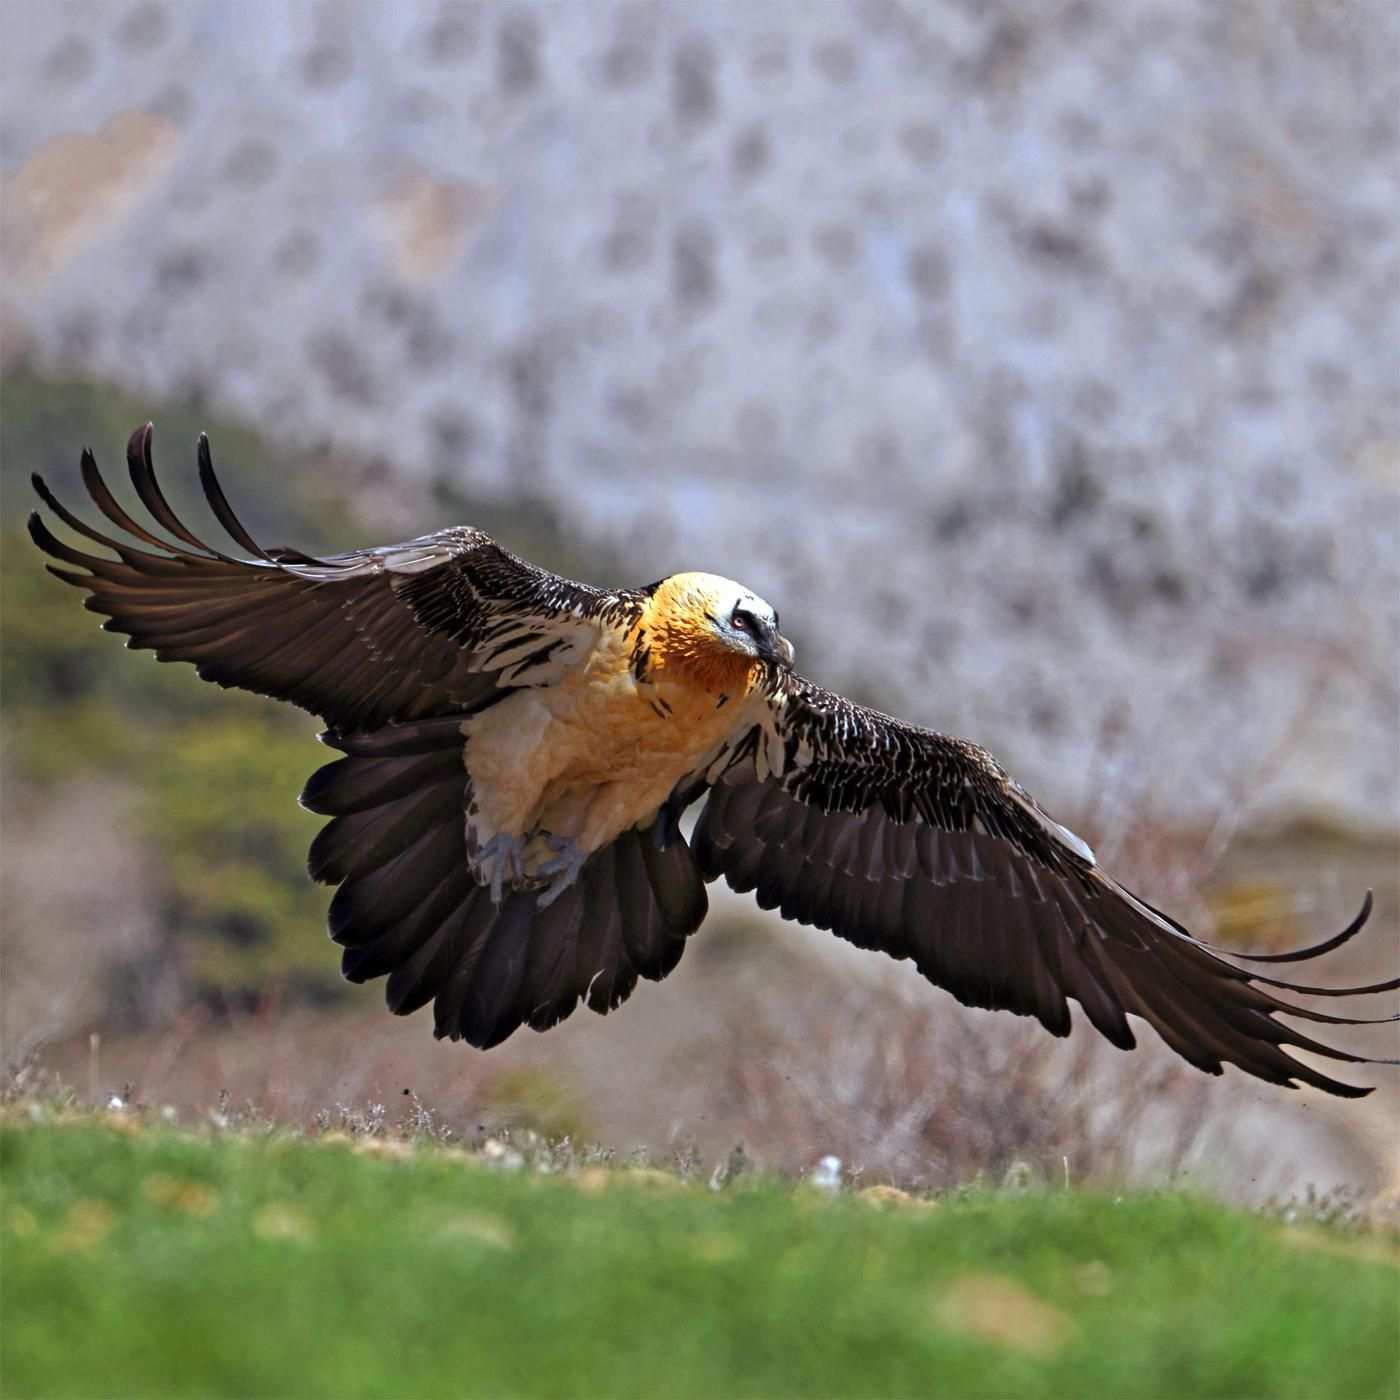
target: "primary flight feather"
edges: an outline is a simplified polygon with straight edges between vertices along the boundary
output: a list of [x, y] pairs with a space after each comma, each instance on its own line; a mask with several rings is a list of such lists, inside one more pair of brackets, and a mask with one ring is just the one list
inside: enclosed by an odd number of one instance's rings
[[[1137, 1015], [1193, 1066], [1217, 1075], [1227, 1062], [1274, 1084], [1306, 1083], [1346, 1097], [1366, 1094], [1287, 1054], [1288, 1045], [1340, 1062], [1377, 1062], [1317, 1041], [1277, 1016], [1341, 1025], [1368, 1023], [1287, 1003], [1277, 991], [1338, 998], [1394, 989], [1400, 979], [1363, 987], [1317, 989], [1243, 969], [1111, 880], [1082, 839], [1057, 823], [981, 748], [856, 705], [798, 676], [773, 608], [737, 583], [705, 573], [679, 573], [647, 588], [609, 591], [573, 583], [522, 561], [477, 529], [459, 527], [401, 544], [321, 558], [257, 545], [229, 506], [201, 437], [198, 470], [211, 510], [245, 559], [208, 546], [175, 516], [154, 477], [149, 424], [127, 446], [131, 482], [164, 536], [130, 517], [84, 452], [81, 477], [96, 507], [122, 534], [113, 539], [67, 511], [36, 475], [38, 495], [63, 523], [111, 554], [90, 554], [59, 541], [35, 512], [28, 528], [59, 578], [89, 591], [86, 606], [162, 660], [192, 661], [203, 678], [292, 702], [325, 720], [325, 741], [344, 755], [312, 775], [301, 802], [330, 819], [310, 849], [311, 876], [338, 887], [328, 917], [349, 980], [387, 977], [387, 1004], [401, 1015], [433, 1002], [436, 1034], [489, 1048], [524, 1024], [544, 1031], [584, 1002], [604, 1014], [628, 997], [639, 977], [664, 978], [707, 913], [705, 882], [719, 877], [785, 916], [903, 959], [966, 1004], [1033, 1015], [1056, 1036], [1070, 1032], [1070, 999], [1115, 1046], [1132, 1048]], [[1371, 895], [1350, 927], [1317, 947], [1247, 961], [1300, 962], [1340, 946], [1364, 925]], [[683, 809], [705, 798], [690, 843], [678, 827]]]

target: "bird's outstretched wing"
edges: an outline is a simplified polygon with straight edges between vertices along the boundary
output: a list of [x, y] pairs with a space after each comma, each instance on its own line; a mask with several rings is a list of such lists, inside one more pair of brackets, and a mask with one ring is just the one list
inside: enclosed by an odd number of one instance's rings
[[[1314, 996], [1349, 996], [1395, 989], [1400, 980], [1356, 988], [1317, 988], [1280, 981], [1238, 967], [1104, 874], [1086, 843], [1051, 819], [985, 751], [970, 743], [898, 722], [795, 677], [774, 686], [770, 720], [714, 784], [692, 838], [700, 870], [799, 922], [830, 930], [859, 946], [914, 960], [922, 974], [966, 1004], [1036, 1016], [1055, 1036], [1070, 1033], [1070, 998], [1106, 1038], [1124, 1050], [1136, 1044], [1127, 1015], [1141, 1016], [1182, 1058], [1215, 1075], [1229, 1062], [1266, 1081], [1296, 1087], [1297, 1080], [1349, 1098], [1371, 1092], [1333, 1079], [1284, 1052], [1288, 1045], [1337, 1061], [1378, 1063], [1319, 1042], [1277, 1019], [1278, 1013], [1335, 1025], [1368, 1024], [1286, 1003], [1274, 989]], [[1358, 932], [1371, 910], [1370, 895], [1349, 929], [1322, 945], [1262, 961], [1300, 961], [1330, 950]]]
[[87, 554], [55, 538], [36, 511], [29, 519], [29, 533], [41, 549], [67, 567], [48, 566], [58, 578], [88, 590], [87, 608], [107, 616], [106, 629], [126, 633], [131, 647], [154, 648], [158, 659], [191, 661], [204, 679], [282, 699], [320, 716], [337, 733], [372, 730], [385, 723], [477, 709], [511, 686], [547, 682], [576, 656], [599, 622], [624, 619], [638, 604], [636, 594], [607, 592], [574, 583], [518, 559], [478, 529], [453, 528], [411, 542], [317, 559], [294, 550], [261, 548], [238, 521], [215, 476], [206, 439], [198, 441], [199, 474], [210, 508], [235, 545], [252, 557], [241, 560], [205, 543], [179, 520], [160, 491], [152, 464], [150, 424], [133, 433], [126, 455], [133, 486], [164, 536], [133, 519], [116, 501], [87, 450], [80, 465], [84, 483], [97, 509], [122, 533], [113, 539], [79, 519], [58, 502], [38, 475], [33, 482], [43, 502], [70, 528], [117, 556]]
[[436, 1034], [487, 1048], [524, 1024], [545, 1030], [583, 1003], [603, 1014], [623, 1002], [641, 977], [657, 980], [671, 970], [707, 908], [704, 888], [684, 843], [666, 846], [633, 829], [590, 859], [577, 883], [543, 911], [534, 892], [511, 892], [499, 907], [469, 873], [463, 822], [472, 797], [461, 720], [512, 687], [550, 683], [609, 625], [627, 626], [645, 599], [638, 591], [607, 592], [571, 582], [521, 561], [476, 529], [454, 529], [399, 545], [317, 559], [293, 550], [260, 548], [223, 497], [204, 438], [198, 451], [201, 482], [213, 514], [248, 559], [237, 559], [203, 542], [177, 518], [156, 484], [149, 424], [131, 436], [127, 461], [137, 493], [164, 535], [134, 520], [115, 500], [88, 451], [82, 457], [82, 479], [97, 508], [121, 533], [114, 539], [77, 518], [35, 477], [39, 497], [68, 527], [116, 556], [84, 553], [57, 539], [35, 513], [28, 528], [59, 578], [89, 591], [87, 606], [160, 659], [191, 661], [204, 679], [288, 700], [326, 719], [325, 742], [345, 755], [314, 773], [302, 795], [303, 806], [331, 818], [310, 850], [312, 878], [339, 886], [330, 908], [330, 935], [343, 946], [342, 972], [352, 982], [387, 976], [388, 1006], [403, 1015], [433, 1001]]

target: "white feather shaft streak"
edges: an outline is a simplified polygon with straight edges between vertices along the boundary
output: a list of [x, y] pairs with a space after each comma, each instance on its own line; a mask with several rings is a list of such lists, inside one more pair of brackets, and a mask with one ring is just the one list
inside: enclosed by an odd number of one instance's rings
[[1095, 853], [1083, 839], [1048, 816], [1030, 799], [1018, 792], [1013, 785], [1009, 790], [1009, 795], [1014, 802], [1033, 817], [1039, 827], [1050, 837], [1066, 847], [1091, 866], [1097, 864]]

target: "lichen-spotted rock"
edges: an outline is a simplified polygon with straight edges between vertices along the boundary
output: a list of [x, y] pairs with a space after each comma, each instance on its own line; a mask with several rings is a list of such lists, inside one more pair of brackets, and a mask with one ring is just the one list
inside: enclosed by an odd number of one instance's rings
[[[21, 6], [10, 16], [1, 61], [6, 343], [50, 370], [109, 376], [155, 398], [193, 391], [279, 431], [493, 493], [539, 492], [600, 539], [627, 543], [642, 580], [703, 560], [781, 600], [807, 669], [911, 717], [987, 742], [1067, 811], [1150, 789], [1159, 816], [1206, 818], [1247, 791], [1262, 809], [1320, 812], [1383, 830], [1397, 807], [1394, 657], [1400, 618], [1395, 210], [1398, 11], [1393, 6], [820, 4], [455, 4], [234, 6], [142, 0], [130, 4]], [[65, 132], [89, 139], [77, 164], [52, 146]]]

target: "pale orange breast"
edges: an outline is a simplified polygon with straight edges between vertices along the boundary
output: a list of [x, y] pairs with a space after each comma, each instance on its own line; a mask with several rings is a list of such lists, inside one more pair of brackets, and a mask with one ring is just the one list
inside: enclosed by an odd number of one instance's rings
[[596, 849], [628, 827], [652, 815], [679, 781], [742, 726], [752, 723], [746, 696], [742, 693], [721, 704], [719, 695], [661, 671], [654, 682], [638, 682], [632, 672], [627, 638], [606, 635], [586, 663], [555, 686], [517, 692], [470, 721], [467, 764], [474, 780], [483, 840], [499, 829], [521, 835], [538, 828], [577, 840], [588, 850]]
[[718, 693], [655, 663], [640, 682], [632, 670], [630, 645], [599, 648], [586, 666], [548, 699], [555, 719], [552, 738], [559, 750], [559, 778], [569, 781], [649, 783], [653, 778], [677, 780], [707, 751], [725, 740], [735, 720]]

